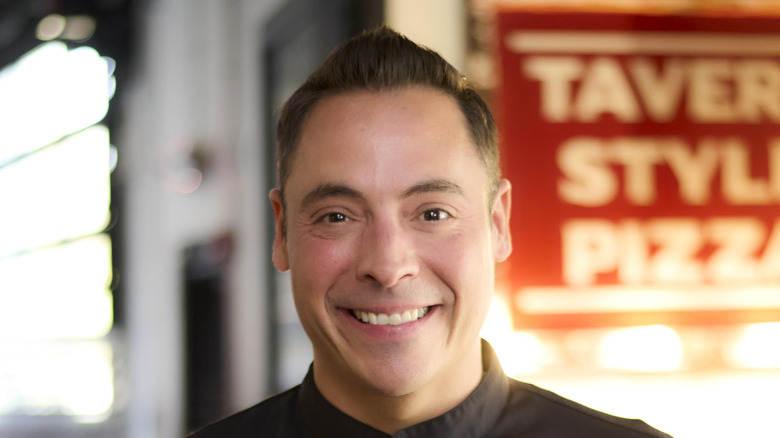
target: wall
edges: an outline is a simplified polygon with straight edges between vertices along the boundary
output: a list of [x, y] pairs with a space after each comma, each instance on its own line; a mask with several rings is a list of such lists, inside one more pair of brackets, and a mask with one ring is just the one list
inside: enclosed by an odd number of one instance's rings
[[[263, 24], [283, 1], [225, 0], [163, 0], [145, 2], [138, 8], [136, 58], [131, 82], [125, 85], [126, 103], [120, 128], [112, 140], [120, 152], [118, 171], [127, 202], [122, 206], [126, 248], [122, 279], [127, 312], [126, 334], [128, 350], [131, 390], [128, 409], [131, 438], [183, 437], [182, 280], [183, 249], [192, 244], [201, 243], [232, 232], [235, 243], [228, 288], [228, 337], [233, 344], [228, 362], [233, 380], [230, 385], [230, 411], [250, 405], [265, 395], [264, 341], [261, 330], [264, 300], [261, 275], [268, 262], [270, 244], [263, 235], [266, 204], [261, 146], [264, 138], [260, 61]], [[187, 193], [187, 157], [193, 144], [202, 147], [208, 158], [202, 182], [195, 192]]]

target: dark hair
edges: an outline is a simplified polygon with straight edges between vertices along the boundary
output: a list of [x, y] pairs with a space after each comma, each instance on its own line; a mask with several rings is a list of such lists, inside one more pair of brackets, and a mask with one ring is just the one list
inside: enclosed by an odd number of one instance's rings
[[432, 87], [454, 97], [465, 117], [472, 140], [488, 174], [490, 185], [489, 198], [492, 204], [500, 175], [498, 161], [497, 130], [492, 116], [486, 104], [469, 83], [466, 78], [436, 52], [420, 46], [388, 27], [382, 26], [354, 37], [335, 49], [324, 62], [289, 99], [282, 109], [276, 132], [276, 144], [278, 164], [278, 177], [283, 200], [284, 186], [289, 175], [293, 158], [305, 119], [316, 103], [326, 97], [345, 92], [362, 90], [379, 92], [417, 85]]

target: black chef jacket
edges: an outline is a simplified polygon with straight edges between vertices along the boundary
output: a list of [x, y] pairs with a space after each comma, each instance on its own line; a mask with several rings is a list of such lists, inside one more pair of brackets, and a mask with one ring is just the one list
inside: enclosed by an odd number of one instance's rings
[[[440, 416], [398, 431], [391, 437], [494, 438], [514, 437], [521, 438], [671, 438], [639, 420], [630, 420], [612, 416], [586, 407], [535, 386], [509, 378], [505, 375], [492, 348], [483, 340], [483, 366], [485, 376], [473, 393], [459, 405]], [[341, 438], [363, 437], [368, 438], [385, 438], [391, 436], [358, 421], [340, 411], [326, 400], [316, 387], [311, 368], [300, 385], [203, 429], [190, 438], [246, 438], [250, 437]]]

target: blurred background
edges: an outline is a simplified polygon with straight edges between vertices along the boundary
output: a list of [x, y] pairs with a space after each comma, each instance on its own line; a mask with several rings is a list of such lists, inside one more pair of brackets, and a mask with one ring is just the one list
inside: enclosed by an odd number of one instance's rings
[[288, 276], [275, 273], [270, 262], [272, 218], [266, 195], [275, 184], [272, 138], [276, 110], [337, 43], [373, 25], [387, 22], [416, 41], [434, 48], [468, 76], [492, 107], [501, 128], [504, 172], [514, 183], [513, 233], [515, 252], [499, 269], [498, 291], [484, 331], [508, 373], [612, 414], [641, 418], [679, 438], [779, 437], [777, 413], [780, 386], [780, 3], [768, 0], [609, 1], [451, 0], [0, 0], [0, 437], [54, 437], [175, 438], [299, 382], [311, 362], [311, 349], [292, 306]]

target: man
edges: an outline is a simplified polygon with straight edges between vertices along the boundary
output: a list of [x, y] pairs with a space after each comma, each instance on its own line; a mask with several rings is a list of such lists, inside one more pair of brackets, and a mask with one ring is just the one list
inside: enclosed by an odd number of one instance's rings
[[272, 261], [279, 270], [291, 272], [293, 294], [298, 314], [313, 346], [314, 362], [302, 384], [201, 431], [196, 437], [465, 437], [667, 437], [639, 421], [615, 418], [570, 402], [556, 395], [505, 377], [490, 346], [478, 337], [487, 314], [494, 285], [494, 264], [505, 259], [512, 250], [509, 229], [510, 183], [499, 178], [496, 129], [490, 112], [465, 79], [436, 53], [420, 47], [386, 27], [353, 38], [333, 53], [284, 106], [277, 131], [280, 186], [269, 193], [277, 224]]

